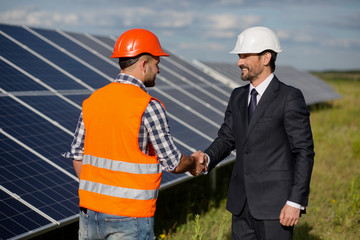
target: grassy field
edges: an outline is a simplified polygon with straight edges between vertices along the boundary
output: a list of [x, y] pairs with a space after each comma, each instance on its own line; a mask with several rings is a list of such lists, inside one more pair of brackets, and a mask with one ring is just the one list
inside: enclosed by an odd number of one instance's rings
[[[317, 106], [311, 112], [311, 121], [315, 144], [315, 163], [311, 183], [311, 190], [307, 214], [302, 217], [295, 228], [294, 235], [294, 240], [316, 240], [320, 239], [333, 240], [351, 240], [360, 239], [360, 126], [360, 72], [335, 72], [313, 73], [329, 83], [343, 97], [323, 106]], [[155, 222], [158, 239], [231, 239], [230, 233], [231, 223], [231, 214], [225, 210], [227, 186], [231, 172], [232, 164], [218, 170], [217, 181], [217, 193], [211, 193], [210, 176], [199, 177], [170, 189], [160, 192]]]

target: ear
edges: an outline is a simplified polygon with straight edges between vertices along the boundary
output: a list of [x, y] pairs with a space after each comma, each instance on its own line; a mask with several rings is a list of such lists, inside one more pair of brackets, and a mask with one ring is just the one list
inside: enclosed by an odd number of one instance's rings
[[263, 63], [266, 67], [268, 65], [270, 61], [272, 56], [271, 53], [267, 52], [263, 55]]
[[138, 59], [140, 60], [139, 65], [141, 72], [144, 72], [145, 73], [147, 68], [148, 60], [147, 62], [146, 58], [142, 58], [144, 59]]

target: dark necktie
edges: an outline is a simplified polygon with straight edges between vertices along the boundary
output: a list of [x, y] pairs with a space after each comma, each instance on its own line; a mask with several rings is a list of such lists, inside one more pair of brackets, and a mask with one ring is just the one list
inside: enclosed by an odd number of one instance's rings
[[249, 102], [248, 113], [248, 121], [249, 123], [254, 112], [257, 105], [257, 94], [258, 94], [255, 88], [253, 88], [251, 92], [250, 103]]

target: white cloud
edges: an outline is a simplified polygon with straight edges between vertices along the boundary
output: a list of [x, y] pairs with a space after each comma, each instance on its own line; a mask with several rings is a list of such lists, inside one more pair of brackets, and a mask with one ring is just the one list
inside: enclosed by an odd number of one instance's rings
[[79, 19], [77, 15], [73, 13], [65, 13], [65, 14], [58, 12], [54, 11], [50, 11], [40, 10], [31, 8], [25, 9], [27, 8], [18, 8], [20, 9], [11, 10], [0, 13], [0, 21], [9, 23], [13, 24], [17, 24], [21, 25], [24, 24], [32, 26], [39, 26], [52, 27], [57, 26], [60, 24], [75, 25], [79, 25]]
[[71, 27], [78, 26], [91, 26], [92, 28], [103, 27], [112, 28], [113, 26], [124, 27], [134, 27], [141, 26], [161, 28], [180, 28], [189, 26], [193, 23], [196, 16], [192, 13], [187, 11], [178, 11], [174, 10], [160, 11], [153, 9], [142, 7], [121, 7], [120, 14], [118, 8], [103, 8], [93, 9], [86, 11], [80, 11], [76, 12], [76, 10], [64, 12], [49, 10], [43, 10], [32, 7], [30, 8], [19, 8], [3, 12], [0, 12], [0, 21], [12, 24], [16, 24], [20, 25], [25, 24], [31, 26], [41, 26], [58, 28], [60, 26], [63, 28], [67, 26]]
[[118, 9], [106, 9], [102, 11], [98, 11], [90, 13], [86, 13], [83, 17], [88, 19], [91, 18], [93, 23], [96, 24], [96, 19], [106, 19], [107, 24], [123, 26], [130, 27], [145, 26], [149, 26], [159, 28], [179, 28], [188, 26], [192, 24], [194, 20], [194, 17], [192, 13], [183, 11], [178, 11], [170, 9], [165, 11], [159, 11], [155, 9], [148, 8], [142, 7], [121, 7], [120, 14]]
[[214, 14], [216, 15], [208, 16], [207, 19], [210, 27], [218, 30], [218, 29], [222, 30], [235, 29], [245, 28], [249, 26], [258, 24], [260, 23], [262, 19], [260, 16], [252, 15], [246, 15], [224, 14]]
[[230, 30], [221, 30], [211, 29], [209, 30], [204, 32], [204, 35], [203, 33], [202, 37], [209, 38], [235, 38], [237, 36], [235, 32]]
[[233, 39], [244, 29], [250, 26], [258, 25], [262, 20], [261, 16], [249, 15], [223, 14], [215, 14], [210, 16], [202, 16], [201, 19], [206, 19], [206, 24], [202, 25], [202, 29], [204, 29], [204, 33], [201, 36], [201, 38], [230, 39]]
[[301, 32], [303, 33], [298, 33], [294, 35], [294, 38], [293, 36], [294, 41], [304, 43], [310, 43], [314, 41], [314, 38], [312, 34], [307, 34], [309, 33]]
[[[192, 13], [188, 12], [179, 12], [171, 10], [169, 10], [162, 14], [159, 14], [156, 10], [152, 16], [153, 17], [154, 17], [155, 26], [170, 28], [170, 27], [177, 28], [189, 26], [193, 23], [194, 19], [194, 15]], [[158, 16], [158, 19], [156, 19], [156, 16]]]
[[229, 14], [223, 14], [221, 15], [217, 15], [209, 16], [208, 19], [212, 28], [217, 29], [224, 29], [235, 28], [240, 20], [238, 16], [233, 15]]
[[299, 43], [310, 43], [315, 41], [315, 35], [306, 30], [290, 30], [280, 29], [276, 31], [276, 35], [277, 35], [280, 41], [283, 40], [288, 40]]
[[288, 31], [281, 29], [279, 30], [278, 31], [277, 29], [276, 34], [280, 40], [287, 40], [291, 38], [291, 33]]
[[340, 38], [336, 39], [332, 38], [333, 39], [326, 39], [323, 43], [324, 46], [329, 47], [335, 47], [348, 49], [352, 48], [356, 48], [359, 49], [360, 47], [360, 39], [348, 38]]
[[226, 46], [223, 45], [218, 43], [212, 42], [213, 43], [195, 42], [185, 42], [187, 43], [182, 43], [178, 45], [179, 49], [192, 49], [210, 51], [222, 51], [227, 50]]

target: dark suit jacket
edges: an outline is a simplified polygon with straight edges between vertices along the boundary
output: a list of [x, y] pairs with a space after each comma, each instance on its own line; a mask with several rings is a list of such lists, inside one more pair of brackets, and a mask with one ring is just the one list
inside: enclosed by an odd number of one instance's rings
[[225, 115], [224, 122], [218, 132], [218, 136], [205, 152], [210, 158], [209, 171], [230, 154], [232, 150], [236, 149], [236, 159], [232, 173], [228, 193], [227, 208], [233, 215], [239, 215], [247, 199], [249, 208], [253, 216], [258, 219], [278, 219], [281, 210], [288, 199], [305, 207], [308, 203], [309, 187], [314, 159], [313, 142], [308, 112], [303, 95], [300, 90], [286, 85], [279, 81], [275, 75], [271, 82], [261, 98], [249, 124], [247, 107], [248, 103], [249, 85], [234, 89], [231, 95]]

